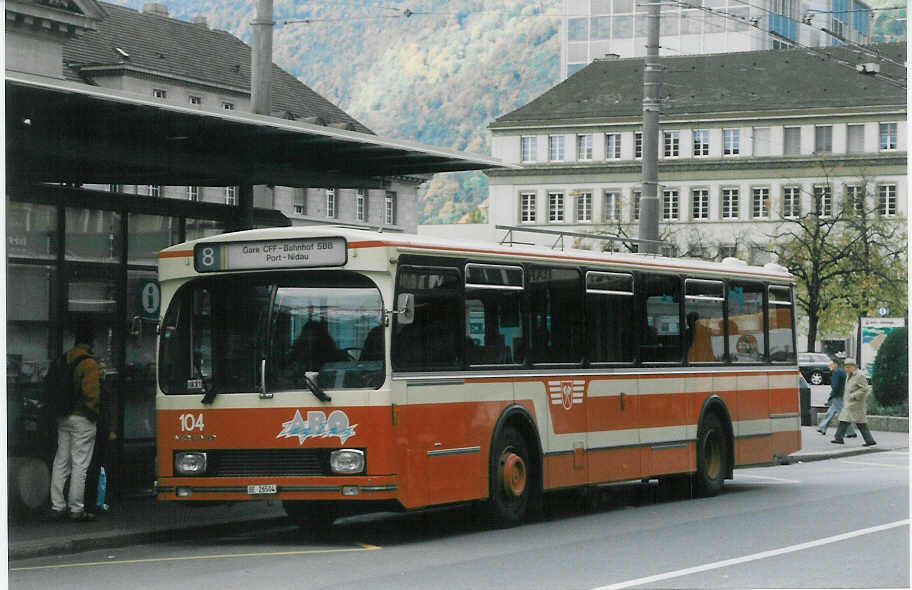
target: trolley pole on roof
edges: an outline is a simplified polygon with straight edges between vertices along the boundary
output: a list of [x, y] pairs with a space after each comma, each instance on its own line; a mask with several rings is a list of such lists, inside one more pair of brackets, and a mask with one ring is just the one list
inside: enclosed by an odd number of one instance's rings
[[658, 216], [659, 210], [657, 165], [658, 155], [658, 130], [660, 107], [660, 90], [661, 68], [659, 57], [660, 0], [650, 0], [647, 21], [648, 29], [646, 58], [644, 64], [643, 119], [642, 156], [642, 191], [639, 209], [640, 213], [638, 236], [639, 240], [652, 240], [643, 244], [642, 252], [658, 253]]

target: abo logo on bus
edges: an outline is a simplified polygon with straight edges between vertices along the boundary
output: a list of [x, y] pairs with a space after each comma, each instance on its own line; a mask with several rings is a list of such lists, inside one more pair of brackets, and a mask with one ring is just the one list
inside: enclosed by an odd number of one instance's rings
[[562, 405], [565, 410], [570, 410], [574, 404], [582, 404], [585, 391], [585, 381], [548, 381], [547, 386], [552, 405]]
[[335, 410], [327, 416], [323, 411], [308, 411], [306, 421], [301, 415], [300, 411], [296, 410], [293, 418], [289, 421], [283, 423], [283, 428], [275, 438], [299, 438], [299, 444], [310, 438], [321, 438], [336, 437], [340, 438], [340, 444], [344, 444], [347, 439], [355, 435], [356, 424], [351, 426], [347, 414], [340, 410]]

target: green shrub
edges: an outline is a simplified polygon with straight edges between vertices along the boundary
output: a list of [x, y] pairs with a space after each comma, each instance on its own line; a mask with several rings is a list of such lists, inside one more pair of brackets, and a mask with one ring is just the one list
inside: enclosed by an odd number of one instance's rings
[[872, 390], [874, 398], [883, 406], [893, 406], [907, 403], [908, 397], [908, 352], [907, 329], [903, 327], [894, 329], [889, 333], [879, 349], [875, 359], [872, 374]]

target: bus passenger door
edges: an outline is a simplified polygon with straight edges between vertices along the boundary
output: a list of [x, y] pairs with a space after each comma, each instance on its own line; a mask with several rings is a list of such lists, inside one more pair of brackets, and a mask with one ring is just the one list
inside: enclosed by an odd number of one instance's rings
[[635, 376], [623, 378], [593, 379], [589, 385], [587, 399], [589, 426], [590, 431], [588, 435], [590, 482], [620, 481], [641, 477], [640, 434], [638, 427], [639, 403], [638, 382]]
[[407, 389], [409, 429], [410, 482], [426, 490], [426, 504], [435, 504], [461, 501], [483, 497], [486, 493], [484, 470], [487, 455], [481, 451], [488, 448], [480, 441], [478, 427], [482, 422], [476, 414], [480, 409], [480, 404], [466, 403], [466, 386], [461, 378], [409, 382]]

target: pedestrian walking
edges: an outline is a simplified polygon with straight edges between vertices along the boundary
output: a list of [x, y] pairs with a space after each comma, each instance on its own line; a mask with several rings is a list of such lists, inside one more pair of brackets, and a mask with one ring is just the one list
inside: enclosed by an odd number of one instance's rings
[[834, 438], [831, 442], [837, 444], [844, 444], [843, 437], [850, 423], [854, 423], [864, 439], [864, 446], [872, 446], [876, 444], [867, 426], [866, 411], [866, 398], [870, 388], [864, 375], [858, 370], [855, 359], [847, 358], [844, 363], [847, 374], [844, 397], [845, 403], [839, 415], [839, 423]]
[[[826, 435], [826, 431], [831, 421], [838, 421], [838, 416], [842, 409], [844, 392], [847, 375], [845, 370], [841, 367], [839, 361], [830, 359], [829, 366], [831, 373], [831, 389], [827, 403], [829, 407], [817, 427], [817, 431], [822, 435]], [[845, 436], [849, 438], [857, 437], [854, 427], [850, 424], [846, 432]]]
[[[70, 383], [62, 383], [57, 397], [64, 402], [57, 407], [64, 407], [56, 417], [58, 440], [52, 471], [51, 488], [52, 518], [69, 518], [75, 521], [89, 521], [95, 519], [93, 514], [86, 512], [84, 502], [85, 481], [96, 438], [96, 423], [99, 411], [99, 365], [91, 355], [94, 339], [94, 329], [90, 323], [81, 323], [76, 328], [74, 346], [64, 354], [63, 360], [68, 370]], [[63, 493], [68, 479], [69, 487], [66, 500]], [[69, 407], [64, 404], [70, 402]]]

